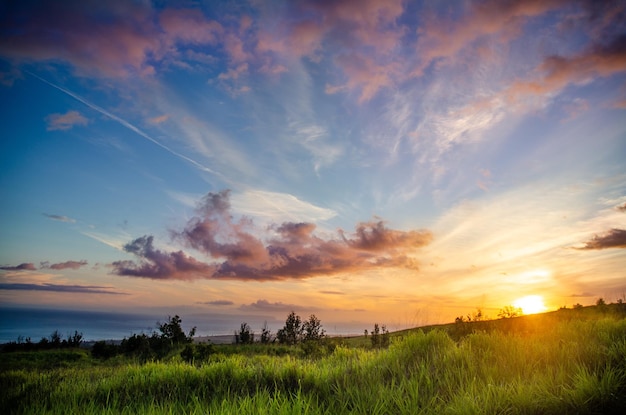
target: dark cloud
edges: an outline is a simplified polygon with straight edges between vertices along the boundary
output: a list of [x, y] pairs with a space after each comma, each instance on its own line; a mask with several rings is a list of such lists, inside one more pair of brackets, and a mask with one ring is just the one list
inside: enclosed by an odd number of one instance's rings
[[66, 216], [51, 214], [44, 213], [42, 214], [50, 219], [58, 221], [70, 223], [74, 223], [76, 222], [75, 219], [70, 218]]
[[213, 305], [218, 306], [227, 306], [234, 305], [234, 302], [227, 300], [216, 300], [212, 301], [202, 302], [201, 304]]
[[578, 294], [571, 294], [570, 297], [575, 297], [573, 298], [582, 297], [593, 297], [594, 295], [593, 293], [585, 292]]
[[46, 268], [56, 270], [73, 269], [77, 269], [88, 264], [88, 263], [85, 259], [80, 261], [68, 261], [60, 263], [51, 264], [51, 265], [47, 262], [41, 262], [41, 268]]
[[37, 269], [34, 265], [33, 263], [23, 263], [16, 266], [4, 266], [0, 267], [0, 270], [11, 271], [34, 271]]
[[110, 291], [111, 287], [97, 286], [69, 285], [62, 285], [46, 283], [42, 284], [22, 283], [0, 283], [0, 290], [15, 290], [38, 291], [51, 291], [55, 292], [78, 293], [103, 294], [124, 295], [128, 295], [127, 293], [112, 291]]
[[120, 275], [149, 278], [154, 279], [189, 279], [203, 277], [210, 277], [214, 271], [214, 267], [198, 261], [180, 251], [170, 253], [161, 251], [153, 247], [153, 236], [143, 236], [125, 245], [124, 250], [135, 255], [141, 259], [139, 263], [127, 260], [112, 262], [114, 273]]
[[621, 212], [626, 212], [626, 203], [623, 203], [625, 204], [616, 207], [617, 210]]
[[345, 295], [345, 293], [343, 292], [338, 291], [324, 290], [319, 292], [323, 294], [336, 295]]
[[626, 230], [620, 229], [612, 229], [605, 234], [600, 236], [596, 235], [590, 240], [586, 242], [585, 246], [578, 249], [589, 250], [596, 250], [608, 248], [626, 248]]
[[376, 267], [400, 267], [417, 269], [417, 261], [410, 256], [419, 248], [429, 243], [433, 237], [430, 232], [423, 230], [400, 231], [387, 228], [382, 220], [358, 223], [352, 235], [340, 230], [335, 239], [322, 239], [314, 234], [315, 224], [286, 222], [268, 227], [267, 237], [263, 240], [257, 236], [260, 232], [249, 218], [243, 217], [236, 221], [230, 213], [229, 190], [206, 195], [197, 209], [198, 215], [190, 220], [182, 231], [171, 231], [173, 239], [208, 256], [207, 262], [202, 262], [186, 255], [182, 251], [170, 253], [153, 248], [153, 236], [141, 237], [126, 245], [124, 249], [138, 257], [140, 262], [118, 261], [112, 264], [115, 273], [119, 275], [164, 279], [171, 278], [183, 279], [202, 278], [251, 280], [261, 281], [305, 278]]
[[251, 311], [281, 312], [289, 312], [297, 310], [317, 311], [317, 308], [304, 307], [300, 305], [291, 304], [287, 304], [280, 302], [276, 302], [272, 303], [264, 299], [260, 299], [253, 303], [245, 305], [241, 305], [240, 310]]

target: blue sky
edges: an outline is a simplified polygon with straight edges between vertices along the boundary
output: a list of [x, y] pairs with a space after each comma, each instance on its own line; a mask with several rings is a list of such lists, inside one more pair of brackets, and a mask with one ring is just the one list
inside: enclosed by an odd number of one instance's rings
[[232, 2], [8, 2], [0, 6], [1, 189], [0, 302], [10, 305], [81, 309], [231, 314], [235, 323], [251, 315], [281, 318], [293, 309], [305, 315], [312, 312], [329, 322], [385, 322], [393, 326], [449, 321], [480, 306], [490, 314], [526, 295], [541, 295], [548, 310], [575, 303], [592, 304], [599, 296], [614, 301], [626, 294], [626, 110], [626, 3], [620, 2], [566, 1], [364, 1]]

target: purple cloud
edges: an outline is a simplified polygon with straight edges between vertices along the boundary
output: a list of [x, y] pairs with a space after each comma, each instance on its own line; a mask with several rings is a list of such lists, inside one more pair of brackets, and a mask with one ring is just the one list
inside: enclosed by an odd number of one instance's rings
[[0, 267], [0, 270], [11, 271], [33, 271], [37, 270], [33, 263], [23, 263], [16, 266], [4, 266]]
[[72, 269], [77, 269], [88, 264], [87, 260], [82, 260], [80, 261], [68, 261], [60, 263], [51, 264], [51, 265], [47, 262], [41, 262], [41, 268], [45, 268], [57, 270]]
[[234, 305], [234, 302], [229, 300], [212, 300], [214, 301], [201, 302], [200, 304], [212, 305], [219, 306], [227, 306]]
[[112, 264], [114, 271], [117, 275], [140, 277], [155, 279], [190, 279], [204, 277], [210, 277], [214, 271], [214, 267], [210, 265], [200, 262], [185, 254], [181, 251], [169, 253], [158, 250], [153, 247], [153, 236], [143, 236], [125, 245], [124, 250], [135, 255], [141, 259], [139, 263], [126, 260], [113, 262]]
[[197, 209], [198, 216], [191, 219], [182, 231], [171, 231], [172, 236], [187, 246], [205, 254], [210, 263], [201, 262], [181, 252], [167, 253], [154, 248], [152, 235], [141, 237], [126, 245], [124, 249], [139, 258], [139, 262], [128, 261], [118, 261], [112, 264], [114, 273], [120, 275], [164, 279], [186, 279], [201, 278], [255, 280], [260, 281], [307, 278], [319, 275], [326, 275], [375, 267], [401, 267], [417, 269], [416, 261], [410, 256], [419, 248], [432, 241], [432, 233], [424, 230], [399, 231], [387, 228], [382, 220], [358, 223], [353, 235], [340, 230], [336, 239], [322, 239], [314, 234], [315, 224], [286, 222], [269, 227], [271, 234], [264, 240], [257, 236], [259, 232], [249, 218], [244, 217], [236, 221], [230, 213], [229, 190], [220, 192], [207, 194]]
[[264, 299], [260, 299], [250, 304], [245, 304], [240, 306], [240, 310], [251, 311], [280, 312], [289, 312], [295, 310], [301, 310], [304, 308], [309, 311], [317, 311], [317, 309], [313, 309], [293, 304], [287, 304], [280, 302], [276, 302], [272, 303]]
[[51, 291], [55, 292], [78, 293], [102, 294], [125, 295], [129, 295], [126, 293], [113, 291], [109, 291], [111, 287], [99, 286], [68, 285], [63, 285], [46, 283], [42, 284], [24, 283], [0, 283], [0, 290], [15, 290], [38, 291]]
[[578, 249], [587, 250], [597, 250], [609, 248], [626, 248], [626, 230], [620, 229], [612, 229], [605, 234], [600, 236], [596, 235], [590, 240], [586, 242], [585, 246]]

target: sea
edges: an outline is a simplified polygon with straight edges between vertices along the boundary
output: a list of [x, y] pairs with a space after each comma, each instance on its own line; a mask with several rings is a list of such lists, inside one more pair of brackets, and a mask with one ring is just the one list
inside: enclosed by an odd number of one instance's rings
[[[169, 315], [155, 314], [138, 314], [107, 311], [96, 311], [6, 307], [0, 307], [0, 344], [25, 340], [29, 337], [32, 342], [38, 342], [43, 338], [49, 338], [53, 332], [58, 331], [62, 338], [67, 338], [77, 331], [83, 335], [83, 340], [87, 342], [102, 340], [119, 340], [141, 333], [150, 334], [157, 329], [158, 323], [167, 321]], [[188, 332], [193, 326], [197, 327], [196, 336], [217, 336], [232, 335], [239, 327], [242, 322], [247, 322], [254, 331], [259, 333], [264, 324], [274, 333], [283, 326], [285, 322], [266, 316], [250, 316], [219, 314], [190, 313], [181, 315], [183, 331]], [[334, 324], [325, 328], [327, 334], [335, 336], [362, 334], [366, 326], [361, 323], [348, 323], [344, 324]]]

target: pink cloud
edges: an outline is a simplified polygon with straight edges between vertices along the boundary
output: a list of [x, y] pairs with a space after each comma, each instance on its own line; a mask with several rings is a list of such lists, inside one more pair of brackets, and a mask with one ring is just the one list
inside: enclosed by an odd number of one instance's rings
[[41, 263], [41, 268], [47, 268], [55, 270], [73, 269], [75, 270], [87, 265], [88, 264], [86, 260], [79, 261], [68, 261], [60, 263], [50, 264], [46, 262]]
[[60, 130], [68, 130], [77, 125], [87, 125], [89, 121], [82, 115], [77, 111], [68, 111], [67, 113], [63, 114], [58, 113], [52, 114], [46, 117], [47, 127], [47, 131]]
[[270, 280], [298, 279], [377, 267], [400, 267], [417, 269], [417, 263], [411, 256], [421, 247], [431, 242], [432, 236], [430, 232], [422, 230], [401, 231], [387, 228], [382, 220], [358, 223], [352, 235], [340, 230], [336, 239], [322, 239], [314, 234], [315, 224], [286, 222], [269, 228], [274, 234], [265, 239], [256, 236], [259, 232], [250, 220], [244, 217], [235, 222], [230, 212], [229, 192], [209, 193], [198, 210], [198, 216], [189, 221], [183, 231], [171, 231], [174, 238], [207, 256], [208, 262], [202, 262], [188, 256], [181, 251], [170, 253], [153, 248], [151, 235], [139, 238], [125, 246], [126, 251], [137, 256], [139, 262], [127, 261], [118, 261], [112, 264], [114, 273], [121, 275], [154, 278], [180, 279], [203, 278], [265, 281]]
[[167, 35], [167, 38], [172, 42], [178, 41], [195, 44], [214, 44], [218, 42], [219, 36], [225, 31], [220, 23], [206, 19], [200, 10], [182, 9], [167, 9], [159, 14], [159, 22], [161, 27]]
[[417, 49], [420, 62], [414, 72], [417, 75], [421, 75], [424, 69], [435, 60], [441, 58], [452, 58], [465, 48], [483, 36], [492, 36], [498, 34], [500, 42], [507, 41], [521, 34], [521, 26], [527, 18], [538, 16], [567, 4], [567, 0], [541, 0], [509, 1], [489, 0], [471, 3], [466, 14], [459, 20], [453, 21], [432, 16], [424, 20], [424, 24], [417, 31], [418, 36]]
[[164, 115], [157, 116], [149, 119], [149, 122], [155, 124], [160, 124], [167, 121], [170, 117], [170, 115], [168, 114], [162, 114]]
[[599, 77], [607, 77], [620, 73], [626, 72], [626, 34], [614, 39], [607, 45], [594, 45], [590, 48], [578, 54], [569, 57], [555, 56], [549, 56], [537, 67], [535, 72], [539, 74], [535, 79], [518, 81], [511, 84], [503, 93], [509, 103], [516, 103], [530, 95], [541, 95], [550, 94], [560, 90], [571, 84], [583, 84], [591, 81]]
[[[341, 67], [347, 79], [346, 87], [350, 89], [360, 91], [359, 100], [360, 103], [366, 102], [373, 98], [381, 88], [392, 86], [394, 76], [397, 72], [396, 66], [392, 63], [386, 65], [377, 63], [373, 58], [360, 54], [340, 55], [336, 60], [339, 67]], [[337, 92], [331, 87], [330, 91]]]

